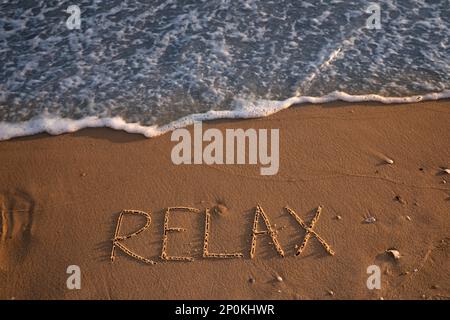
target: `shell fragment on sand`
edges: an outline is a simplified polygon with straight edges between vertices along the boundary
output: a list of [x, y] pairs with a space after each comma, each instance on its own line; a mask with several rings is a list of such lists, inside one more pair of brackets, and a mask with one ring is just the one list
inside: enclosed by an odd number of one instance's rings
[[401, 256], [398, 250], [394, 249], [390, 249], [386, 250], [386, 254], [387, 253], [390, 255], [396, 260], [400, 259]]
[[368, 224], [375, 223], [377, 221], [375, 217], [371, 216], [369, 217], [368, 217], [364, 219], [364, 223]]

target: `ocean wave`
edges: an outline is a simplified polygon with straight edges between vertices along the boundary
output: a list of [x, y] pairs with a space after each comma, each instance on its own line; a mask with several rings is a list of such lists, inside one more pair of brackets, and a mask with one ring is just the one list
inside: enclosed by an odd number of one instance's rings
[[153, 136], [199, 119], [208, 119], [265, 116], [296, 103], [347, 100], [405, 102], [420, 100], [429, 92], [440, 92], [442, 97], [450, 89], [450, 8], [447, 0], [382, 0], [378, 1], [381, 21], [379, 30], [367, 28], [369, 2], [362, 0], [305, 1], [291, 0], [80, 0], [76, 3], [80, 10], [80, 30], [67, 28], [69, 0], [36, 1], [10, 0], [0, 3], [0, 137], [4, 139], [41, 132], [58, 133], [73, 131], [83, 127], [106, 126]]
[[264, 100], [257, 100], [253, 101], [241, 99], [234, 100], [234, 110], [211, 110], [207, 112], [194, 114], [183, 117], [166, 125], [160, 126], [153, 125], [149, 126], [142, 125], [138, 123], [132, 123], [126, 122], [122, 117], [107, 117], [103, 118], [91, 116], [80, 119], [72, 119], [57, 117], [47, 114], [42, 115], [26, 121], [14, 123], [6, 122], [0, 122], [0, 140], [6, 140], [18, 137], [32, 135], [40, 133], [47, 133], [51, 135], [58, 135], [77, 131], [86, 128], [92, 128], [105, 127], [136, 134], [141, 134], [148, 138], [158, 136], [170, 131], [190, 125], [195, 122], [222, 119], [251, 118], [265, 117], [295, 105], [307, 103], [319, 104], [336, 101], [357, 102], [378, 102], [386, 104], [403, 104], [431, 100], [445, 99], [450, 98], [450, 89], [442, 92], [404, 97], [386, 97], [375, 94], [361, 95], [351, 95], [344, 92], [340, 92], [336, 91], [324, 96], [319, 97], [307, 96], [296, 96], [282, 101]]

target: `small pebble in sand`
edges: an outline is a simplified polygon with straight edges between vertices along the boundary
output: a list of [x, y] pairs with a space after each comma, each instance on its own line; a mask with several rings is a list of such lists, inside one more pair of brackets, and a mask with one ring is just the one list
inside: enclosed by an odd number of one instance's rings
[[328, 293], [330, 296], [334, 296], [335, 293], [333, 292], [335, 291], [329, 290], [328, 289]]
[[390, 255], [396, 260], [400, 259], [401, 255], [400, 255], [399, 251], [393, 248], [394, 249], [390, 249], [386, 250], [386, 254], [387, 253]]
[[416, 273], [420, 270], [417, 268], [416, 267], [413, 271], [415, 272], [413, 273]]
[[366, 218], [365, 217], [364, 222], [369, 224], [374, 223], [377, 221], [375, 217], [371, 216]]
[[228, 208], [223, 204], [222, 203], [218, 203], [213, 209], [213, 213], [220, 215], [227, 215], [228, 213]]
[[426, 299], [426, 295], [424, 294], [420, 297], [422, 297], [422, 299]]
[[277, 290], [278, 293], [282, 293], [282, 291], [281, 290]]
[[250, 283], [252, 284], [256, 282], [256, 280], [255, 279], [251, 277], [249, 280]]
[[382, 297], [380, 297], [379, 300], [384, 300], [384, 298]]
[[444, 178], [442, 181], [442, 184], [446, 184], [447, 182]]
[[432, 284], [431, 289], [437, 290], [435, 289], [439, 289], [439, 285], [433, 285]]
[[411, 221], [411, 217], [407, 215], [406, 218], [408, 221]]
[[342, 220], [342, 217], [339, 215], [337, 215], [336, 218], [338, 220]]
[[446, 168], [443, 168], [442, 171], [447, 174], [450, 174], [450, 169]]
[[385, 160], [387, 164], [394, 164], [394, 161], [392, 159], [388, 158], [385, 159]]
[[279, 282], [283, 282], [283, 278], [281, 276], [277, 275], [276, 278], [277, 281]]
[[398, 195], [394, 197], [394, 200], [402, 204], [404, 204], [407, 202], [400, 196]]
[[81, 177], [86, 177], [87, 175], [87, 174], [83, 172], [83, 173], [80, 174]]

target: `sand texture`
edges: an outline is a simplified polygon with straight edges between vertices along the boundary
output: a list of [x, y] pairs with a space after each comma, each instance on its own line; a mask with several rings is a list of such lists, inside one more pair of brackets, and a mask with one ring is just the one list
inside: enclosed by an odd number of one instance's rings
[[[174, 165], [171, 160], [170, 133], [153, 139], [108, 129], [88, 129], [55, 137], [44, 134], [0, 142], [0, 299], [380, 299], [450, 299], [450, 175], [441, 170], [450, 166], [450, 100], [400, 105], [384, 105], [372, 103], [339, 103], [297, 106], [266, 118], [246, 120], [214, 121], [203, 124], [205, 128], [280, 128], [280, 167], [277, 175], [261, 176], [256, 165]], [[79, 265], [82, 277], [80, 290], [67, 290], [68, 265]], [[381, 271], [381, 289], [369, 290], [366, 285], [369, 265], [378, 265]], [[385, 251], [394, 248], [401, 254], [399, 260]], [[122, 213], [120, 231], [116, 233], [121, 210], [135, 210]], [[126, 239], [122, 236], [136, 231], [142, 231]], [[255, 228], [255, 213], [260, 216]], [[111, 261], [113, 242], [115, 247]]]

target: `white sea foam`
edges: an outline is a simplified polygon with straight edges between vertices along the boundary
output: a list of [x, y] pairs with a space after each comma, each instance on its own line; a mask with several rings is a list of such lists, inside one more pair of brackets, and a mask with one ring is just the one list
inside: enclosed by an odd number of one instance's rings
[[376, 94], [362, 95], [351, 95], [344, 92], [334, 92], [321, 97], [303, 96], [292, 97], [283, 101], [261, 100], [252, 101], [240, 99], [235, 101], [235, 108], [232, 110], [223, 110], [217, 111], [211, 110], [205, 113], [198, 113], [187, 116], [160, 127], [156, 126], [145, 126], [138, 123], [127, 123], [122, 117], [102, 118], [92, 116], [81, 119], [75, 120], [47, 115], [39, 116], [27, 121], [15, 123], [0, 122], [0, 140], [6, 140], [17, 137], [32, 135], [45, 132], [51, 135], [56, 135], [73, 132], [86, 128], [108, 127], [117, 130], [122, 130], [130, 133], [141, 134], [147, 137], [154, 137], [175, 129], [187, 126], [199, 121], [203, 121], [219, 119], [252, 118], [264, 117], [275, 113], [295, 105], [307, 103], [318, 104], [335, 101], [360, 102], [365, 102], [372, 101], [387, 104], [402, 104], [430, 100], [434, 100], [450, 98], [450, 89], [442, 92], [406, 97], [384, 97]]

